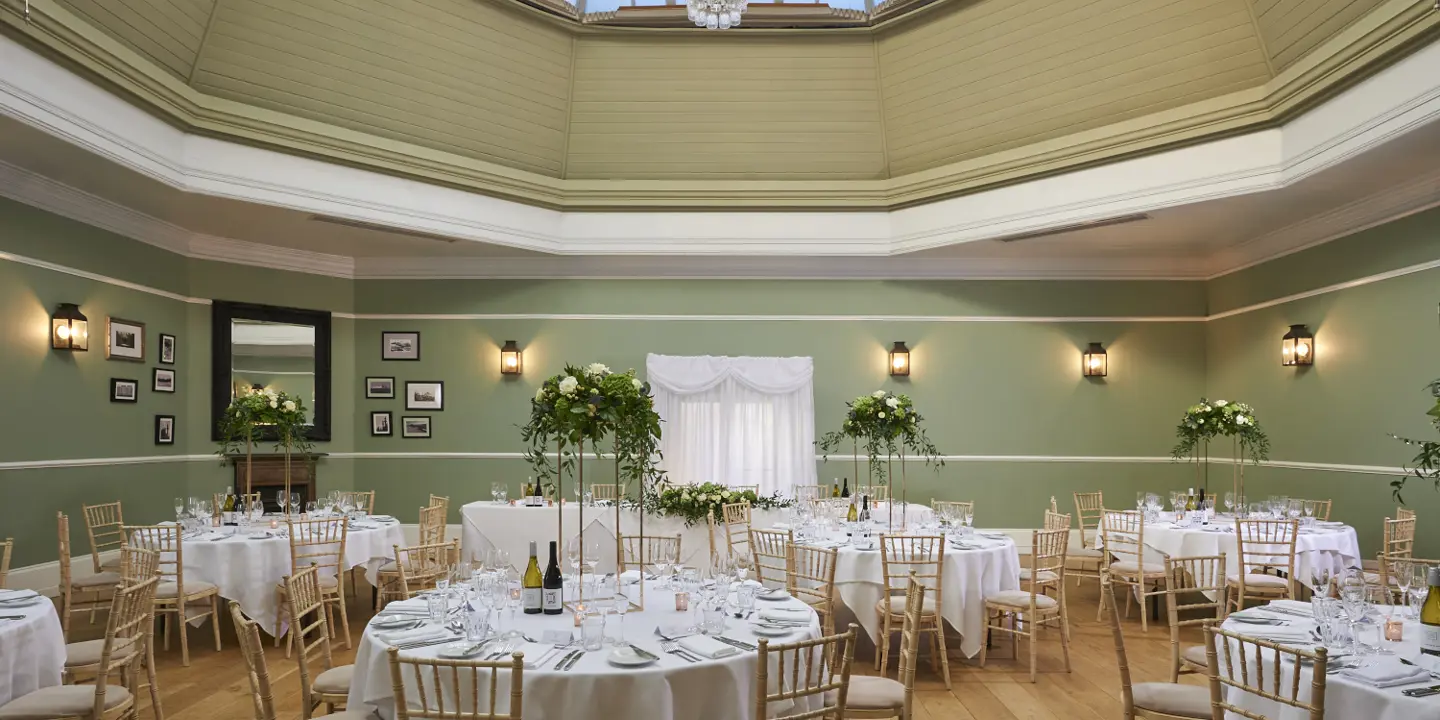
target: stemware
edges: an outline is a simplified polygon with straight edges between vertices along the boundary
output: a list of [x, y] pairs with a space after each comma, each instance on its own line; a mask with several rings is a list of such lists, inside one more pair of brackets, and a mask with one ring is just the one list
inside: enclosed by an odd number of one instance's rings
[[186, 507], [186, 500], [177, 496], [174, 500], [174, 505], [177, 522], [183, 519]]
[[1351, 572], [1346, 574], [1341, 583], [1340, 590], [1340, 597], [1350, 628], [1352, 636], [1359, 640], [1359, 629], [1364, 623], [1367, 608], [1368, 592], [1364, 576], [1358, 573]]
[[1235, 494], [1232, 490], [1224, 494], [1223, 499], [1223, 505], [1227, 511], [1233, 512], [1235, 505]]
[[275, 492], [276, 501], [280, 508], [282, 514], [288, 514], [287, 509], [289, 503], [290, 495], [282, 489]]
[[1143, 510], [1146, 500], [1146, 494], [1143, 490], [1136, 493], [1136, 508], [1137, 512]]
[[659, 590], [670, 590], [674, 586], [669, 580], [667, 573], [674, 559], [674, 547], [666, 543], [655, 548], [652, 556], [651, 562], [655, 569], [656, 575], [660, 581]]
[[1396, 587], [1398, 591], [1399, 602], [1402, 606], [1401, 614], [1403, 618], [1408, 616], [1408, 599], [1412, 578], [1411, 562], [1407, 560], [1397, 560], [1392, 563], [1391, 569]]
[[1393, 618], [1395, 609], [1390, 588], [1377, 585], [1367, 585], [1367, 610], [1372, 610], [1379, 613], [1381, 622], [1377, 624], [1382, 629], [1381, 634], [1382, 641], [1377, 649], [1377, 654], [1384, 655], [1394, 655], [1392, 651], [1388, 649], [1383, 630]]
[[630, 608], [630, 601], [627, 595], [618, 593], [613, 597], [613, 612], [619, 617], [619, 633], [618, 642], [624, 642], [624, 619]]

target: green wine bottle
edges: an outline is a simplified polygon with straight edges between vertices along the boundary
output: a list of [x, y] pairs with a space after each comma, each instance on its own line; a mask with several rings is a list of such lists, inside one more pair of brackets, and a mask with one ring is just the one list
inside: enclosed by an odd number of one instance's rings
[[534, 540], [529, 545], [529, 560], [522, 579], [523, 612], [527, 614], [540, 614], [542, 610], [543, 599], [542, 594], [543, 577], [538, 565], [537, 554], [537, 544]]
[[1429, 568], [1427, 578], [1429, 587], [1428, 593], [1420, 611], [1421, 630], [1420, 649], [1422, 653], [1435, 656], [1440, 656], [1440, 566]]

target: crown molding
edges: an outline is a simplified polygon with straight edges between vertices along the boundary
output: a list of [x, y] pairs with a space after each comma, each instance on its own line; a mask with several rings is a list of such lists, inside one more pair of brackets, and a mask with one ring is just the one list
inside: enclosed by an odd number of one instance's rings
[[1427, 38], [1440, 24], [1440, 13], [1429, 12], [1430, 2], [1387, 0], [1352, 27], [1262, 87], [1249, 90], [972, 161], [886, 180], [826, 181], [596, 181], [553, 178], [204, 95], [70, 13], [53, 0], [32, 0], [28, 19], [10, 5], [0, 6], [0, 29], [57, 54], [186, 131], [244, 142], [555, 209], [687, 209], [711, 207], [763, 209], [897, 209], [1102, 162], [1177, 146], [1220, 135], [1274, 126]]

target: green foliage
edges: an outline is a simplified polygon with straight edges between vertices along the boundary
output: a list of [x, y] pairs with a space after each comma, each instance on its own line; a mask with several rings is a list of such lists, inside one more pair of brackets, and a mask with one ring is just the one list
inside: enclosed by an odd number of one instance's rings
[[868, 460], [869, 473], [874, 482], [884, 482], [886, 475], [886, 463], [880, 462], [880, 458], [895, 455], [906, 449], [913, 455], [923, 457], [927, 465], [942, 467], [944, 463], [937, 448], [928, 438], [923, 428], [923, 417], [915, 409], [909, 395], [897, 395], [882, 390], [855, 399], [847, 404], [848, 410], [840, 430], [824, 434], [816, 444], [826, 455], [842, 448], [847, 439], [863, 444]]
[[216, 454], [224, 458], [240, 454], [260, 440], [263, 430], [274, 429], [276, 438], [275, 447], [293, 453], [307, 453], [314, 447], [307, 435], [306, 412], [302, 399], [297, 396], [266, 390], [249, 392], [233, 399], [219, 423], [220, 439]]
[[1223, 400], [1210, 401], [1203, 398], [1199, 403], [1188, 408], [1176, 430], [1178, 442], [1172, 450], [1172, 458], [1176, 460], [1195, 459], [1204, 444], [1217, 437], [1231, 437], [1238, 441], [1242, 459], [1247, 458], [1256, 464], [1268, 459], [1270, 447], [1268, 437], [1258, 423], [1253, 408], [1245, 403], [1233, 403]]
[[660, 480], [664, 473], [656, 466], [660, 457], [660, 419], [654, 408], [649, 384], [637, 379], [633, 370], [616, 374], [601, 363], [593, 363], [582, 368], [567, 365], [563, 372], [544, 381], [533, 399], [529, 422], [522, 427], [522, 439], [527, 445], [525, 455], [539, 481], [546, 485], [561, 475], [573, 472], [577, 454], [585, 452], [584, 443], [588, 441], [593, 453], [599, 458], [599, 443], [607, 438], [612, 440], [617, 460], [618, 481], [628, 487], [632, 483], [651, 485]]
[[[1440, 488], [1440, 441], [1425, 441], [1406, 438], [1392, 434], [1391, 436], [1409, 446], [1419, 446], [1417, 454], [1410, 462], [1411, 467], [1406, 468], [1410, 474], [1399, 477], [1391, 482], [1393, 496], [1399, 503], [1405, 503], [1400, 493], [1410, 476], [1432, 481], [1438, 491]], [[1440, 432], [1440, 379], [1426, 385], [1426, 389], [1436, 401], [1434, 405], [1427, 413], [1436, 429]]]
[[645, 497], [645, 511], [652, 516], [673, 516], [683, 518], [687, 526], [706, 521], [712, 511], [717, 519], [722, 517], [722, 505], [747, 501], [752, 508], [763, 509], [790, 507], [795, 502], [776, 494], [766, 497], [759, 496], [752, 490], [734, 490], [716, 483], [704, 483], [696, 486], [673, 486], [666, 484], [658, 486]]

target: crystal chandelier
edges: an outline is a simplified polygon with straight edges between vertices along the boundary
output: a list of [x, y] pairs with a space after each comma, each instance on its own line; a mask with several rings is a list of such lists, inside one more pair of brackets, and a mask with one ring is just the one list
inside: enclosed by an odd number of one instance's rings
[[741, 16], [747, 8], [749, 0], [687, 0], [687, 10], [689, 19], [698, 27], [710, 29], [726, 29], [739, 26], [741, 22]]

